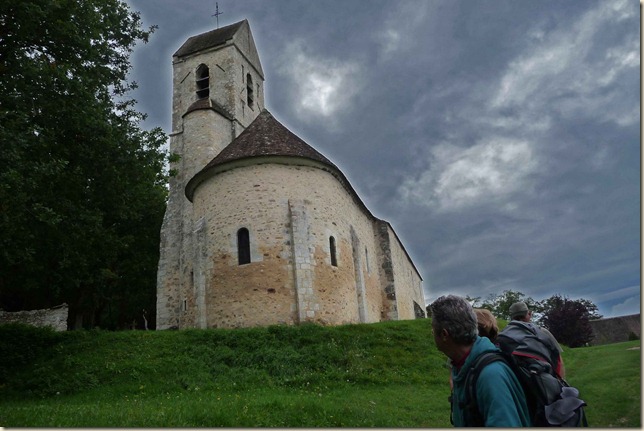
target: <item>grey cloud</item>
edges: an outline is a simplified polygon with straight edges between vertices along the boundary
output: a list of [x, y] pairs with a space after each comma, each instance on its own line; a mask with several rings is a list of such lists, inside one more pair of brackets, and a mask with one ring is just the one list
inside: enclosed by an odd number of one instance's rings
[[[520, 2], [501, 0], [474, 2], [452, 0], [388, 2], [381, 0], [336, 0], [304, 1], [221, 0], [221, 25], [248, 18], [266, 75], [266, 106], [280, 121], [340, 167], [373, 213], [392, 223], [424, 277], [427, 301], [447, 292], [482, 297], [508, 289], [518, 290], [538, 300], [554, 292], [598, 301], [603, 315], [631, 308], [640, 291], [625, 288], [639, 286], [640, 188], [639, 91], [639, 7], [634, 1], [560, 1]], [[136, 48], [133, 78], [139, 82], [139, 108], [151, 115], [145, 124], [169, 129], [171, 89], [170, 56], [187, 37], [214, 28], [213, 7], [198, 0], [129, 0], [143, 15], [146, 24], [160, 24], [149, 44]], [[322, 77], [320, 87], [304, 85], [316, 76]], [[503, 158], [503, 148], [514, 150], [513, 157]], [[623, 295], [613, 297], [609, 292], [622, 289]], [[301, 109], [310, 96], [309, 109]]]

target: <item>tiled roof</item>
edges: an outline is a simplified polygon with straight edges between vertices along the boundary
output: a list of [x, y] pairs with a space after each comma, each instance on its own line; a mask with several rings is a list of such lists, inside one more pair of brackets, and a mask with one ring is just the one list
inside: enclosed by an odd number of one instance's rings
[[219, 165], [233, 160], [258, 156], [294, 156], [307, 158], [321, 162], [337, 169], [333, 163], [289, 130], [272, 116], [268, 110], [263, 110], [257, 118], [235, 139], [216, 156], [204, 169]]
[[244, 22], [245, 20], [227, 26], [191, 37], [175, 52], [174, 56], [181, 57], [202, 50], [224, 44], [227, 40], [231, 39]]
[[272, 116], [265, 108], [254, 121], [236, 138], [216, 156], [186, 184], [186, 196], [192, 201], [192, 195], [199, 184], [210, 176], [210, 172], [217, 167], [233, 161], [258, 157], [271, 157], [269, 156], [303, 158], [319, 162], [327, 166], [338, 175], [348, 184], [347, 180], [337, 167], [328, 159], [289, 130]]

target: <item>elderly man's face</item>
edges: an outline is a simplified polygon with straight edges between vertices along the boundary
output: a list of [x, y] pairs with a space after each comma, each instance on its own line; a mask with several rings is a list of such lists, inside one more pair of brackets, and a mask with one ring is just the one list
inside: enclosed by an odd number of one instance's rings
[[438, 326], [435, 322], [432, 322], [432, 332], [434, 337], [435, 343], [439, 351], [446, 353], [444, 349], [445, 347], [445, 341], [446, 331], [444, 330], [440, 330]]

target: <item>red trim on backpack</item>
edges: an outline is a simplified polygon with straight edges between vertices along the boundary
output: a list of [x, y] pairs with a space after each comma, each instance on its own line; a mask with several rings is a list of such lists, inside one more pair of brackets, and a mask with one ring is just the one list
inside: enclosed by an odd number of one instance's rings
[[563, 365], [563, 361], [561, 355], [559, 355], [556, 368], [556, 372], [557, 376], [562, 377]]
[[535, 359], [549, 363], [547, 360], [539, 356], [527, 353], [514, 351], [513, 353], [512, 351], [512, 355], [525, 357]]

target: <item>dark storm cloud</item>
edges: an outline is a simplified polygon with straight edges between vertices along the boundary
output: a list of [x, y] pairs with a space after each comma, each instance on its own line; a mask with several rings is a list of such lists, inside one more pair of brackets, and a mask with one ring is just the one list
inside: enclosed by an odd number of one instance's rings
[[[276, 118], [339, 166], [374, 214], [391, 222], [424, 278], [427, 301], [447, 292], [484, 297], [512, 288], [540, 300], [556, 293], [595, 301], [606, 316], [639, 312], [640, 261], [639, 32], [639, 5], [628, 1], [554, 1], [524, 2], [489, 0], [474, 2], [441, 0], [401, 1], [331, 0], [307, 1], [218, 0], [221, 26], [248, 18], [265, 72], [266, 105]], [[132, 78], [138, 82], [139, 109], [150, 114], [145, 127], [159, 126], [170, 133], [171, 87], [171, 55], [188, 37], [215, 28], [215, 1], [189, 0], [130, 0], [133, 9], [141, 11], [146, 25], [160, 25], [149, 44], [136, 48]]]

